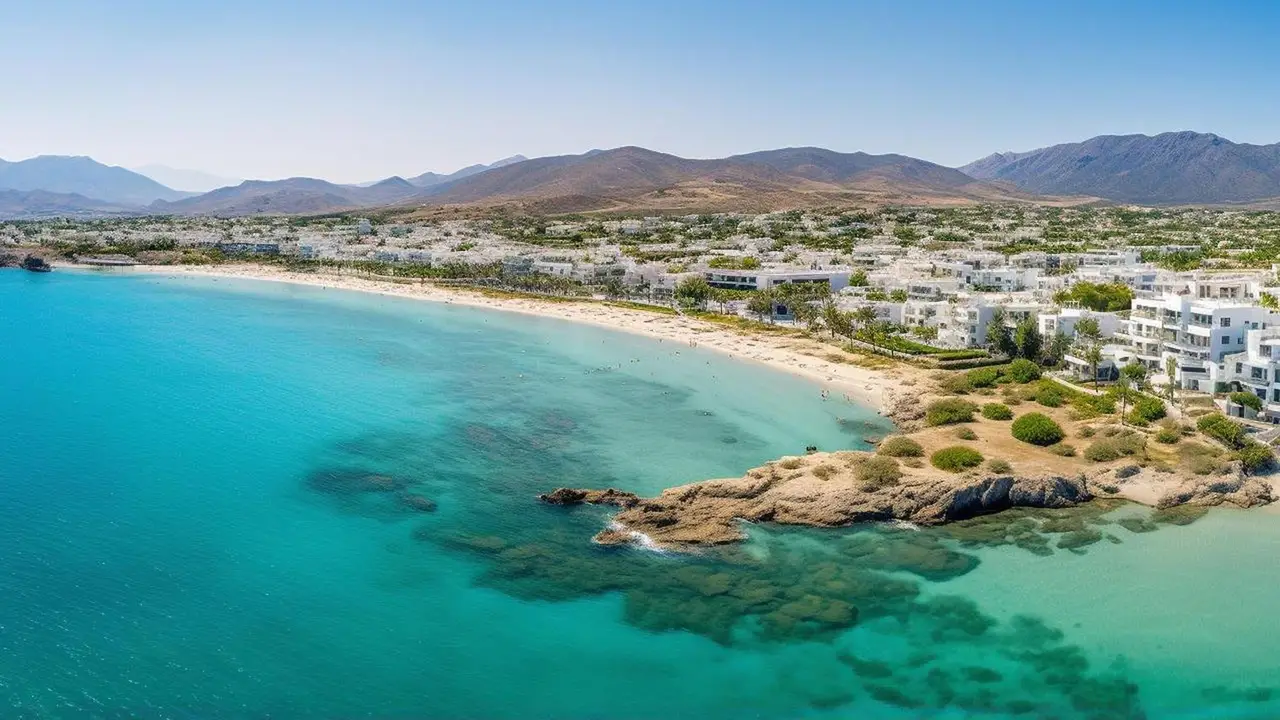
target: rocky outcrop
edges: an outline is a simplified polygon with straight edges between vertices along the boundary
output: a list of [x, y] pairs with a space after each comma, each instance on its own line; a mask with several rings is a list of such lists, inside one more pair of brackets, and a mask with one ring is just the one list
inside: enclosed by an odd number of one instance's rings
[[864, 522], [901, 520], [923, 525], [940, 524], [1015, 507], [1067, 507], [1092, 499], [1084, 479], [1057, 476], [1025, 477], [979, 473], [956, 475], [928, 470], [902, 476], [896, 483], [871, 485], [858, 481], [857, 467], [869, 457], [868, 453], [841, 452], [786, 458], [754, 470], [742, 478], [714, 480], [668, 489], [655, 498], [644, 499], [614, 490], [597, 491], [562, 488], [540, 497], [552, 504], [602, 503], [624, 508], [614, 517], [615, 525], [594, 538], [603, 545], [633, 542], [638, 535], [661, 546], [676, 547], [737, 542], [745, 538], [739, 521], [764, 522], [822, 527], [839, 527]]
[[1185, 505], [1205, 507], [1229, 505], [1241, 508], [1248, 508], [1268, 504], [1276, 500], [1272, 485], [1259, 478], [1236, 473], [1222, 476], [1194, 477], [1186, 480], [1160, 497], [1156, 506], [1161, 509]]

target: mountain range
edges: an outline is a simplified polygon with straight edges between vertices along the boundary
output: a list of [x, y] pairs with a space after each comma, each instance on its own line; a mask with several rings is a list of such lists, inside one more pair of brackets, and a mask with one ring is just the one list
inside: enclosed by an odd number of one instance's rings
[[1099, 136], [1083, 142], [1057, 145], [1027, 152], [995, 154], [958, 168], [975, 179], [1007, 181], [1029, 192], [1054, 195], [1087, 195], [1121, 202], [1157, 205], [1249, 203], [1280, 198], [1280, 144], [1258, 145], [1235, 143], [1211, 133], [1172, 132], [1151, 136], [1141, 135]]
[[1115, 202], [1160, 205], [1270, 204], [1280, 201], [1280, 145], [1237, 144], [1213, 134], [1178, 132], [1155, 135], [1106, 136], [1024, 152], [996, 153], [956, 169], [902, 155], [846, 153], [811, 147], [761, 151], [717, 159], [689, 159], [633, 146], [530, 159], [518, 155], [486, 165], [473, 165], [450, 174], [426, 173], [408, 178], [395, 177], [360, 185], [343, 185], [312, 178], [243, 182], [202, 193], [178, 191], [136, 172], [100, 164], [87, 157], [42, 156], [19, 162], [0, 161], [0, 217], [96, 216], [122, 214], [239, 215], [262, 214], [313, 214], [391, 206], [409, 214], [507, 206], [534, 213], [661, 211], [764, 211], [845, 204], [949, 204], [983, 202]]

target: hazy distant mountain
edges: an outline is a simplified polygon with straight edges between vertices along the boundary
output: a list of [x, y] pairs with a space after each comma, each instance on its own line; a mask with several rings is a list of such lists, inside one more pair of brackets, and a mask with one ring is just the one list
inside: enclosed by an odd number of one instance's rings
[[992, 155], [960, 168], [964, 173], [983, 180], [1004, 180], [1030, 192], [1060, 195], [1086, 195], [1126, 202], [1149, 204], [1204, 204], [1254, 201], [1280, 197], [1280, 144], [1256, 145], [1234, 143], [1216, 135], [1191, 132], [1172, 132], [1155, 135], [1100, 136], [1078, 143], [1058, 145], [1028, 152]]
[[526, 157], [522, 155], [516, 155], [496, 161], [488, 165], [480, 164], [468, 166], [450, 174], [438, 174], [431, 171], [408, 179], [409, 183], [421, 188], [425, 188], [460, 179], [486, 171], [525, 161]]
[[0, 220], [39, 219], [59, 217], [69, 217], [82, 218], [136, 213], [138, 209], [113, 204], [75, 194], [54, 193], [42, 190], [27, 191], [0, 189]]
[[226, 216], [260, 214], [316, 214], [352, 209], [390, 205], [407, 199], [422, 191], [401, 178], [393, 177], [368, 187], [345, 186], [310, 178], [294, 178], [277, 181], [246, 181], [236, 186], [221, 188], [205, 194], [174, 202], [157, 202], [150, 206], [149, 211], [164, 214], [186, 214]]
[[175, 168], [158, 164], [153, 164], [134, 168], [134, 171], [168, 187], [185, 192], [204, 193], [218, 188], [236, 185], [244, 181], [244, 178], [233, 178], [223, 177], [197, 170]]
[[104, 165], [84, 156], [42, 156], [18, 162], [0, 161], [0, 188], [25, 191], [41, 190], [53, 193], [76, 194], [108, 203], [143, 206], [158, 200], [177, 200], [187, 196], [142, 175], [123, 168]]
[[687, 159], [634, 146], [577, 155], [535, 158], [427, 188], [426, 201], [433, 204], [487, 204], [517, 202], [541, 212], [565, 212], [675, 209], [751, 211], [855, 202], [927, 203], [936, 201], [1025, 200], [1030, 196], [1010, 189], [979, 182], [954, 169], [899, 155], [870, 155], [863, 153], [842, 153], [816, 148], [791, 148], [709, 160]]

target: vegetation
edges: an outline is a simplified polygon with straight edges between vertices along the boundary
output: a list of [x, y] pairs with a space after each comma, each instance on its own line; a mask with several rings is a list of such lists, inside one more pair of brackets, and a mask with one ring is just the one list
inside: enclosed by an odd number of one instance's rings
[[1004, 375], [1010, 380], [1017, 383], [1026, 384], [1040, 379], [1042, 372], [1040, 366], [1036, 363], [1025, 358], [1019, 358], [1012, 361], [1004, 370]]
[[1145, 437], [1130, 430], [1112, 437], [1097, 440], [1085, 450], [1084, 457], [1088, 460], [1094, 462], [1108, 462], [1145, 452]]
[[1252, 392], [1241, 391], [1229, 393], [1228, 399], [1233, 403], [1251, 409], [1256, 412], [1261, 411], [1263, 404], [1262, 399]]
[[881, 456], [871, 456], [856, 467], [856, 479], [862, 490], [872, 491], [891, 486], [896, 485], [902, 476], [902, 472], [897, 461], [891, 457]]
[[978, 451], [966, 446], [953, 446], [939, 449], [931, 455], [930, 462], [936, 468], [949, 472], [959, 472], [982, 465], [984, 458]]
[[927, 425], [934, 426], [971, 422], [979, 409], [976, 404], [956, 398], [958, 399], [944, 399], [935, 401], [926, 408], [925, 420]]
[[893, 457], [921, 457], [925, 454], [923, 448], [917, 441], [905, 436], [897, 435], [884, 439], [877, 448], [877, 454]]
[[998, 474], [1007, 474], [1013, 471], [1011, 464], [1007, 460], [997, 459], [988, 460], [987, 467], [990, 472]]
[[1164, 403], [1159, 399], [1144, 395], [1136, 398], [1128, 415], [1128, 421], [1136, 425], [1144, 426], [1166, 417], [1166, 409]]
[[1021, 416], [1014, 421], [1011, 427], [1011, 432], [1014, 438], [1027, 443], [1040, 446], [1048, 446], [1060, 442], [1065, 436], [1063, 429], [1049, 417], [1043, 414], [1033, 412]]
[[1009, 420], [1013, 418], [1013, 412], [1007, 405], [1000, 403], [988, 403], [982, 406], [981, 412], [984, 418], [1000, 421]]
[[1114, 312], [1125, 311], [1130, 308], [1134, 294], [1131, 288], [1121, 283], [1104, 283], [1080, 282], [1073, 285], [1067, 290], [1061, 291], [1054, 295], [1054, 301], [1060, 303], [1074, 303], [1080, 307], [1098, 312]]

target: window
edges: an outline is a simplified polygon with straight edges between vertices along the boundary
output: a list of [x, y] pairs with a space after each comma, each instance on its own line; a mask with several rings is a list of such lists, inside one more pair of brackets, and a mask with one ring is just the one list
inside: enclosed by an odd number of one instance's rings
[[1238, 374], [1242, 374], [1243, 372], [1243, 367], [1242, 363], [1237, 362], [1235, 365], [1235, 373]]
[[1270, 357], [1271, 355], [1272, 347], [1267, 345], [1263, 345], [1259, 347], [1259, 355], [1266, 357]]
[[1228, 335], [1223, 335], [1221, 338], [1221, 343], [1224, 344], [1230, 344], [1230, 336]]
[[1231, 317], [1222, 317], [1220, 323], [1222, 327], [1231, 327]]

